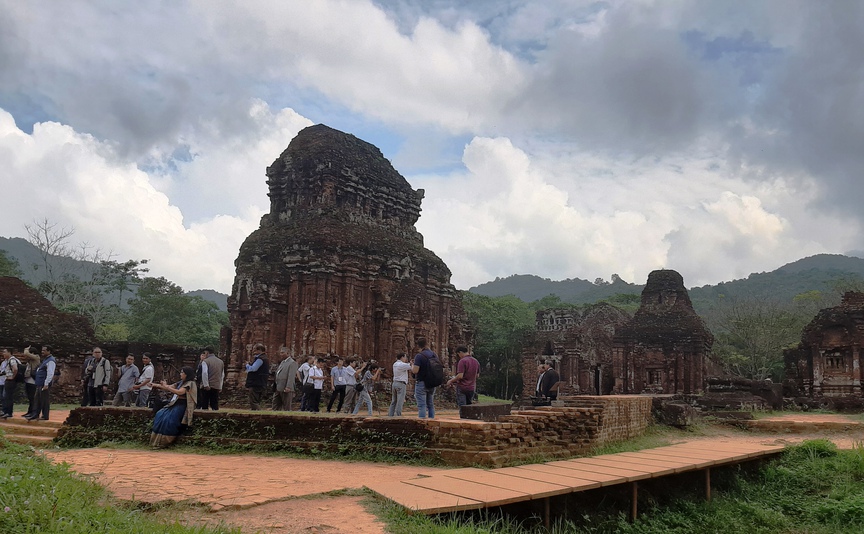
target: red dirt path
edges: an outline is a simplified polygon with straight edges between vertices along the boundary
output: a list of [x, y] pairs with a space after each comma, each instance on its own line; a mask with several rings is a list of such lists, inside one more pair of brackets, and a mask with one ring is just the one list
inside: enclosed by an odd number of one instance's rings
[[[355, 462], [345, 462], [249, 455], [200, 455], [163, 451], [94, 448], [74, 450], [46, 450], [45, 455], [56, 462], [66, 462], [78, 473], [91, 476], [109, 488], [118, 498], [150, 502], [171, 501], [192, 501], [205, 505], [204, 509], [183, 513], [186, 522], [213, 524], [224, 523], [239, 526], [246, 532], [288, 533], [331, 532], [375, 533], [384, 532], [384, 525], [361, 505], [362, 496], [350, 495], [330, 496], [324, 492], [358, 489], [368, 480], [381, 478], [404, 479], [434, 472], [437, 468]], [[864, 429], [860, 423], [846, 416], [829, 414], [789, 414], [766, 419], [780, 425], [798, 423], [836, 423], [835, 430], [798, 433], [728, 430], [716, 428], [704, 436], [688, 436], [680, 441], [709, 439], [727, 442], [738, 441], [788, 444], [816, 438], [830, 439], [842, 448], [850, 448], [864, 441]]]

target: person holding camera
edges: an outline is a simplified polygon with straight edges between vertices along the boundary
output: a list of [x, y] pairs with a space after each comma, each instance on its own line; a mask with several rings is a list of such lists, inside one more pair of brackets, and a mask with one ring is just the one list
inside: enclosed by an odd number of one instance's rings
[[380, 376], [381, 369], [375, 360], [371, 360], [360, 370], [361, 378], [355, 388], [358, 393], [358, 398], [352, 413], [357, 415], [363, 402], [368, 406], [368, 415], [373, 416], [373, 408], [371, 396], [371, 392], [375, 382]]

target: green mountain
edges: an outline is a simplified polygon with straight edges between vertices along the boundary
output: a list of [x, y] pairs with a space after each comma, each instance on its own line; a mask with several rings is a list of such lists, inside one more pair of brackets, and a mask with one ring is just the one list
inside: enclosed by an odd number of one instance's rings
[[[701, 313], [722, 298], [759, 298], [788, 301], [801, 294], [810, 291], [818, 291], [826, 294], [836, 292], [837, 287], [848, 286], [864, 279], [864, 259], [836, 254], [820, 254], [795, 261], [770, 272], [755, 273], [745, 278], [716, 284], [690, 288], [689, 293], [697, 311]], [[555, 281], [532, 275], [513, 275], [469, 288], [470, 292], [491, 297], [513, 295], [527, 302], [532, 302], [551, 294], [559, 297], [565, 302], [577, 304], [588, 304], [622, 293], [640, 294], [645, 285], [627, 283], [614, 274], [611, 282], [599, 281], [593, 282], [577, 278]]]
[[[24, 280], [35, 286], [46, 280], [42, 258], [37, 248], [23, 238], [10, 238], [0, 237], [0, 250], [5, 250], [8, 256], [18, 261]], [[63, 263], [63, 271], [82, 274], [94, 272], [99, 268], [98, 264], [86, 261], [80, 261], [69, 258], [52, 257], [50, 261], [56, 264]], [[184, 293], [190, 296], [199, 296], [205, 300], [216, 303], [221, 311], [227, 311], [227, 303], [228, 295], [209, 289], [201, 289]], [[106, 300], [116, 300], [114, 295], [108, 295]], [[122, 306], [125, 308], [125, 301]]]

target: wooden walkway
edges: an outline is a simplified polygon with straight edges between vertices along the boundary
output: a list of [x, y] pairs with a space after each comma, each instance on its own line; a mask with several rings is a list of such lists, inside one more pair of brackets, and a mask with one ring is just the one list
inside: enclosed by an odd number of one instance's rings
[[631, 520], [637, 516], [637, 481], [693, 471], [705, 471], [705, 497], [710, 500], [710, 468], [777, 455], [785, 448], [777, 445], [742, 444], [705, 440], [639, 451], [488, 470], [473, 468], [448, 470], [431, 476], [399, 481], [380, 480], [365, 484], [372, 491], [405, 507], [414, 512], [428, 514], [480, 509], [545, 498], [545, 523], [549, 523], [549, 497], [609, 486], [630, 483], [632, 491]]

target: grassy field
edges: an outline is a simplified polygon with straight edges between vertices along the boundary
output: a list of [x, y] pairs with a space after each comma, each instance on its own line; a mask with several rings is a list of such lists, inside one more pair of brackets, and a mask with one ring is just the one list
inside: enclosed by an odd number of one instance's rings
[[[813, 440], [791, 448], [778, 459], [768, 462], [712, 470], [713, 501], [703, 501], [699, 475], [663, 478], [654, 483], [640, 483], [639, 520], [631, 525], [626, 516], [630, 501], [625, 487], [603, 489], [553, 498], [554, 533], [721, 533], [725, 534], [800, 533], [825, 534], [864, 532], [864, 446], [859, 445], [851, 450], [839, 450], [827, 440]], [[104, 488], [69, 472], [66, 466], [51, 464], [26, 447], [8, 443], [0, 434], [0, 533], [156, 532], [240, 532], [227, 527], [197, 527], [185, 525], [183, 505], [173, 505], [171, 513], [113, 499]], [[536, 509], [526, 507], [434, 517], [407, 514], [403, 508], [371, 497], [366, 501], [370, 510], [387, 524], [388, 531], [401, 534], [468, 534], [479, 533], [530, 534], [544, 532]], [[679, 430], [653, 426], [644, 437], [598, 449], [596, 455], [661, 446], [682, 437]], [[714, 427], [695, 427], [687, 433], [711, 435]]]
[[114, 501], [104, 488], [88, 480], [70, 473], [65, 465], [56, 465], [33, 453], [30, 448], [8, 442], [0, 430], [0, 532], [5, 534], [28, 533], [133, 533], [150, 534], [155, 532], [176, 534], [187, 533], [239, 533], [239, 529], [225, 528], [201, 528], [185, 526], [178, 522], [165, 523], [157, 521], [133, 503]]

